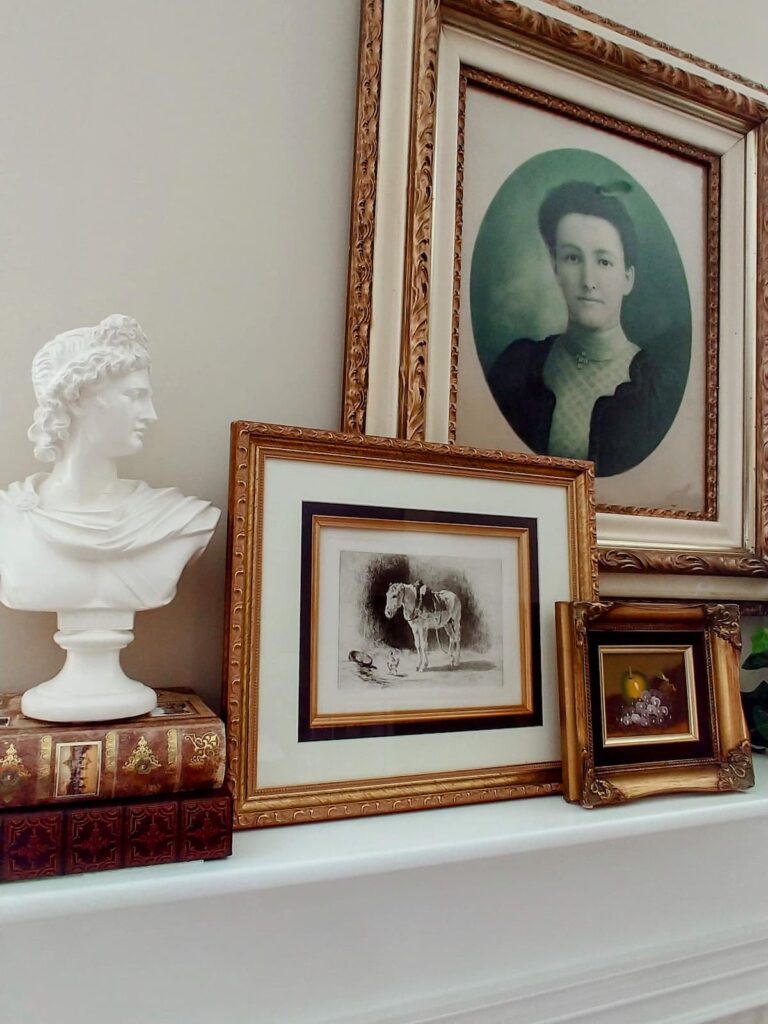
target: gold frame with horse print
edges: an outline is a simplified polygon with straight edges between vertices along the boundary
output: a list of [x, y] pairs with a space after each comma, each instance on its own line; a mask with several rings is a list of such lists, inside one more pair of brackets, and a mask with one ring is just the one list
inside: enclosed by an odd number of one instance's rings
[[[593, 600], [596, 593], [593, 475], [590, 465], [575, 461], [242, 422], [233, 424], [230, 486], [228, 639], [226, 695], [230, 785], [234, 793], [236, 827], [250, 828], [558, 793], [561, 781], [554, 605], [557, 600]], [[416, 636], [428, 633], [427, 650]]]

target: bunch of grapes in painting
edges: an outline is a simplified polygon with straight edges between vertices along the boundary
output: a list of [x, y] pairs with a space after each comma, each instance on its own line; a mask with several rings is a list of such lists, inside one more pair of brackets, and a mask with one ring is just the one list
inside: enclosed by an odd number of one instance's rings
[[622, 726], [627, 727], [635, 726], [642, 729], [663, 726], [669, 718], [670, 712], [663, 692], [657, 689], [643, 690], [639, 698], [623, 706], [619, 721]]
[[620, 692], [611, 694], [606, 701], [606, 710], [611, 733], [627, 736], [640, 736], [658, 733], [663, 735], [678, 731], [688, 723], [685, 674], [684, 666], [671, 664], [663, 670], [649, 674], [629, 664], [621, 676]]

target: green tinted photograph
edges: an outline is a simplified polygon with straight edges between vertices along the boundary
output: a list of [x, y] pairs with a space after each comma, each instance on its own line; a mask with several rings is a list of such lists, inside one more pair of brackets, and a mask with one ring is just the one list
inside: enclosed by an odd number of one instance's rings
[[471, 326], [480, 366], [496, 405], [513, 431], [534, 453], [594, 461], [598, 477], [612, 477], [637, 467], [657, 449], [671, 428], [680, 409], [691, 365], [692, 315], [688, 281], [676, 240], [657, 203], [625, 167], [589, 149], [563, 148], [541, 152], [517, 166], [496, 191], [483, 216], [471, 254], [469, 299]]

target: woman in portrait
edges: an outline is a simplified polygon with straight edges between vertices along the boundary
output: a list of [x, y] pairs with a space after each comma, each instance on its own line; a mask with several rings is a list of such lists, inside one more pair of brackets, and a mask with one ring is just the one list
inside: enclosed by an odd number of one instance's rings
[[621, 321], [622, 304], [634, 287], [638, 239], [631, 219], [618, 194], [632, 187], [622, 181], [607, 187], [584, 181], [569, 181], [549, 191], [541, 205], [538, 217], [539, 230], [549, 252], [555, 277], [564, 298], [568, 319], [564, 332], [541, 339], [524, 338], [512, 341], [498, 356], [487, 379], [499, 408], [520, 438], [536, 453], [595, 461], [597, 476], [609, 476], [626, 471], [641, 462], [657, 447], [670, 426], [670, 402], [663, 369], [625, 333]]

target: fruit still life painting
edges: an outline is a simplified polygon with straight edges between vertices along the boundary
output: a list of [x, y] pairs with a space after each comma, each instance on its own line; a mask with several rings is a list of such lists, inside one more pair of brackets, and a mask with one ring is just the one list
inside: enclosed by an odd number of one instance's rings
[[692, 652], [688, 646], [655, 647], [621, 647], [601, 646], [599, 651], [603, 736], [604, 746], [633, 745], [639, 743], [663, 743], [696, 740], [698, 735]]

